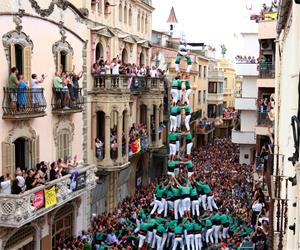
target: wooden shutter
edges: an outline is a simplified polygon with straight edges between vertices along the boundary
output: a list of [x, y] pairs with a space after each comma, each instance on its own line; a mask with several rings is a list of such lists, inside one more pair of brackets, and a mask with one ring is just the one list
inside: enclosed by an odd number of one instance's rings
[[15, 146], [13, 143], [3, 142], [2, 143], [2, 175], [10, 174], [14, 175], [15, 165]]
[[67, 72], [71, 72], [72, 70], [72, 53], [67, 53], [66, 56], [66, 63], [65, 68]]
[[36, 138], [31, 141], [31, 152], [32, 152], [31, 156], [32, 168], [35, 168], [36, 164], [40, 162], [40, 156], [39, 158], [40, 153], [39, 136], [36, 137]]
[[31, 51], [31, 47], [27, 47], [23, 48], [23, 74], [26, 81], [30, 84], [31, 82], [31, 58], [32, 54]]
[[13, 68], [11, 67], [16, 67], [16, 57], [15, 50], [15, 46], [14, 44], [10, 44], [10, 67]]
[[56, 51], [56, 70], [60, 75], [61, 71], [61, 56], [60, 51]]

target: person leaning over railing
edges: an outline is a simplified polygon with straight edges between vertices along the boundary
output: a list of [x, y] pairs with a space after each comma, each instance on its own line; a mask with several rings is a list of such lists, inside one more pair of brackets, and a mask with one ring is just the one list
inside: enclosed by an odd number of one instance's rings
[[31, 86], [32, 92], [32, 100], [33, 106], [35, 109], [39, 109], [43, 104], [43, 96], [42, 89], [43, 89], [41, 85], [46, 77], [44, 74], [42, 74], [40, 79], [38, 79], [37, 74], [32, 74]]
[[17, 96], [17, 88], [19, 83], [17, 75], [18, 74], [18, 70], [16, 67], [12, 67], [11, 70], [10, 76], [9, 77], [8, 88], [9, 100], [9, 104], [10, 112], [14, 113], [16, 112]]
[[19, 82], [17, 90], [17, 103], [18, 111], [20, 112], [24, 112], [27, 104], [27, 93], [26, 88], [27, 90], [28, 86], [24, 78], [24, 75], [20, 74], [18, 74], [18, 80]]

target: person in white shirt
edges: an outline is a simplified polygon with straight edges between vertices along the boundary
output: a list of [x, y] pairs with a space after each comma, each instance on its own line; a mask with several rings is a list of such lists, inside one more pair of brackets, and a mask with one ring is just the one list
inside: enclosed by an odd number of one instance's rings
[[0, 179], [1, 193], [7, 194], [11, 194], [11, 176], [6, 176], [8, 177], [1, 176]]
[[156, 69], [155, 66], [152, 66], [152, 70], [151, 68], [150, 73], [151, 78], [156, 78], [158, 74]]
[[18, 179], [18, 186], [22, 189], [26, 188], [25, 187], [25, 179], [24, 179], [22, 171], [19, 169], [18, 171], [17, 169], [16, 175], [16, 179]]
[[114, 58], [111, 65], [112, 73], [112, 75], [119, 75], [120, 62], [118, 62], [116, 58]]
[[32, 101], [35, 107], [36, 106], [42, 105], [43, 98], [42, 93], [42, 88], [41, 84], [44, 80], [45, 78], [44, 74], [42, 75], [40, 79], [38, 79], [37, 74], [32, 74], [31, 88], [32, 90]]

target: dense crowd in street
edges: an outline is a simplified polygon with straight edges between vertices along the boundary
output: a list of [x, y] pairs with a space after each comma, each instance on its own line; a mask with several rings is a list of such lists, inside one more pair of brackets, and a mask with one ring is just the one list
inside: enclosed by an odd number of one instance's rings
[[[228, 139], [216, 139], [214, 143], [194, 150], [192, 156], [192, 161], [194, 165], [194, 176], [188, 178], [184, 167], [180, 167], [180, 177], [163, 176], [147, 186], [140, 189], [132, 196], [128, 197], [111, 213], [105, 213], [101, 215], [94, 215], [90, 230], [77, 238], [61, 241], [59, 249], [150, 249], [176, 249], [177, 244], [185, 246], [189, 249], [237, 249], [247, 237], [253, 241], [259, 249], [267, 249], [268, 221], [268, 206], [259, 184], [252, 181], [252, 167], [238, 164], [239, 149]], [[171, 188], [175, 193], [178, 186], [186, 187], [191, 184], [193, 188], [194, 183], [198, 183], [195, 191], [191, 191], [188, 196], [180, 194], [178, 210], [175, 220], [175, 201], [172, 196]], [[185, 198], [191, 198], [190, 202], [186, 202]]]

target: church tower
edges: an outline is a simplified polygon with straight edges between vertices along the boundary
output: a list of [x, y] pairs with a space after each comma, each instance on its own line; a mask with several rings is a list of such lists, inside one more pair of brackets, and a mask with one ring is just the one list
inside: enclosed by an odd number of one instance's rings
[[167, 22], [169, 25], [169, 33], [173, 38], [175, 27], [178, 23], [178, 22], [175, 12], [174, 7], [172, 6], [169, 16], [167, 20]]

